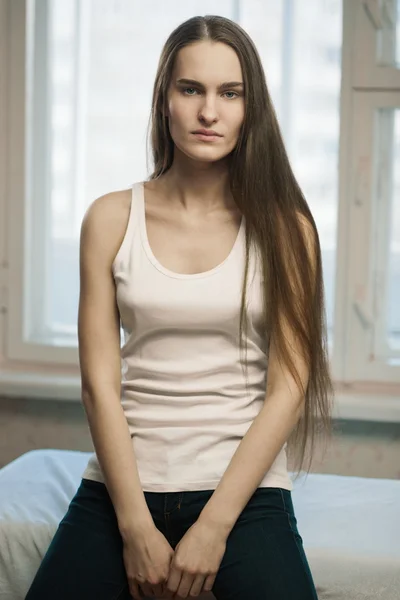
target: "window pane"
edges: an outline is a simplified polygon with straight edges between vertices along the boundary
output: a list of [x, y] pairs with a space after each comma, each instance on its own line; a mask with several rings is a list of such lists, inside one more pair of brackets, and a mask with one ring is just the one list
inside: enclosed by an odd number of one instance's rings
[[368, 13], [373, 24], [377, 30], [377, 49], [378, 61], [380, 64], [400, 67], [400, 0], [382, 0], [379, 2], [369, 0], [366, 4]]
[[400, 350], [400, 241], [400, 109], [394, 111], [394, 125], [393, 146], [391, 171], [393, 175], [391, 179], [390, 194], [391, 211], [390, 218], [391, 230], [389, 234], [390, 243], [389, 248], [389, 287], [387, 313], [389, 316], [388, 320], [387, 335], [389, 345], [393, 348]]
[[373, 218], [375, 245], [373, 256], [374, 261], [373, 270], [373, 279], [375, 288], [374, 309], [377, 329], [375, 337], [375, 351], [378, 355], [392, 357], [399, 355], [400, 345], [400, 211], [399, 195], [400, 191], [400, 109], [392, 108], [375, 108], [374, 146], [375, 150], [373, 179], [374, 183], [374, 211]]
[[396, 39], [396, 63], [399, 68], [400, 68], [400, 0], [397, 0], [396, 11], [395, 23], [396, 31], [395, 35]]
[[[153, 82], [162, 45], [173, 28], [186, 19], [196, 14], [215, 14], [214, 0], [168, 1], [148, 0], [145, 4], [129, 0], [113, 2], [106, 0], [53, 0], [50, 5], [48, 58], [49, 62], [48, 83], [52, 109], [47, 113], [51, 151], [47, 166], [47, 179], [50, 183], [51, 211], [50, 219], [47, 293], [50, 310], [46, 311], [47, 329], [60, 334], [70, 331], [75, 344], [79, 286], [78, 273], [78, 240], [81, 221], [87, 206], [99, 195], [129, 186], [135, 181], [146, 178], [146, 137]], [[336, 238], [341, 40], [341, 0], [310, 0], [306, 3], [296, 0], [222, 0], [218, 5], [218, 13], [239, 22], [249, 32], [256, 44], [265, 68], [268, 83], [294, 169], [316, 220], [322, 245], [329, 331], [332, 339]]]
[[256, 43], [264, 62], [268, 84], [275, 104], [293, 169], [313, 213], [319, 233], [322, 251], [329, 341], [331, 347], [333, 341], [338, 186], [339, 121], [342, 31], [342, 3], [338, 0], [308, 0], [306, 4], [300, 0], [290, 0], [285, 2], [244, 2], [242, 12], [244, 25]]
[[336, 258], [337, 215], [338, 195], [338, 167], [340, 116], [341, 50], [342, 40], [342, 1], [330, 0], [321, 2], [317, 0], [305, 3], [299, 0], [296, 3], [296, 26], [293, 51], [294, 58], [291, 96], [292, 112], [289, 143], [289, 151], [295, 171], [315, 219], [319, 231], [322, 253], [326, 301], [329, 344], [332, 348], [334, 334], [334, 305]]

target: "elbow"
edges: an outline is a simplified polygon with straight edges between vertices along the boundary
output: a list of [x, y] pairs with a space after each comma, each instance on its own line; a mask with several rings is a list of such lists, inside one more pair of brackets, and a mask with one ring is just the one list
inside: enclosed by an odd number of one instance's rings
[[116, 382], [111, 384], [100, 381], [90, 383], [82, 381], [81, 388], [81, 399], [84, 406], [92, 406], [102, 402], [109, 401], [111, 399], [120, 401], [120, 382]]

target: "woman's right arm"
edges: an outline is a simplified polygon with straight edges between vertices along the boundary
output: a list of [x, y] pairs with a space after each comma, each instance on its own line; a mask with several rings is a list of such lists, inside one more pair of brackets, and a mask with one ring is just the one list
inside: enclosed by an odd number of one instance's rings
[[123, 538], [145, 533], [155, 527], [142, 490], [128, 426], [120, 400], [121, 382], [120, 341], [120, 325], [115, 286], [112, 271], [112, 264], [125, 232], [129, 210], [127, 192], [116, 192], [99, 198], [91, 204], [83, 219], [80, 240], [80, 291], [78, 321], [79, 354], [82, 388], [82, 399], [95, 449], [108, 491], [116, 513], [119, 529]]

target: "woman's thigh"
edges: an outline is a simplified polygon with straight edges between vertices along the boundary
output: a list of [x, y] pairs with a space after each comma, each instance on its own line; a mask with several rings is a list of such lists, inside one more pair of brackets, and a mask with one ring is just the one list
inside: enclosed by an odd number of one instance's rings
[[98, 600], [124, 600], [130, 598], [123, 560], [122, 540], [120, 535], [114, 510], [106, 486], [101, 483], [82, 479], [80, 486], [70, 504], [66, 514], [60, 523], [26, 596], [26, 600], [87, 600], [91, 598]]
[[213, 593], [218, 600], [242, 600], [247, 597], [256, 600], [317, 600], [317, 595], [308, 563], [304, 552], [302, 540], [298, 530], [290, 491], [279, 488], [258, 488], [238, 519], [227, 541], [226, 551], [213, 587]]

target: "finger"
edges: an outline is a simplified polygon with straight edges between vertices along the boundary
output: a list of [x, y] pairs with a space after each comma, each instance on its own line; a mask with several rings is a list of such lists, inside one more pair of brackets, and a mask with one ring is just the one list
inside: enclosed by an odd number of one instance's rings
[[166, 582], [163, 587], [162, 598], [169, 599], [175, 598], [174, 597], [174, 592], [169, 590], [168, 591], [167, 584]]
[[153, 597], [152, 585], [146, 582], [144, 582], [139, 584], [139, 587], [143, 594], [143, 596], [141, 596], [141, 598], [149, 596], [149, 597]]
[[193, 582], [191, 589], [189, 591], [190, 596], [198, 596], [201, 592], [206, 578], [205, 577], [201, 575], [197, 575]]
[[152, 595], [153, 595], [157, 598], [161, 597], [163, 593], [163, 586], [160, 582], [160, 584], [155, 584], [151, 585], [151, 587]]
[[180, 570], [175, 567], [172, 567], [169, 575], [168, 580], [165, 586], [168, 590], [173, 592], [174, 593], [177, 591], [181, 581], [182, 573]]
[[186, 598], [192, 586], [194, 580], [196, 576], [193, 575], [188, 573], [184, 572], [178, 589], [177, 592], [178, 595], [184, 597], [182, 598]]
[[129, 591], [132, 596], [134, 599], [135, 600], [142, 600], [143, 597], [141, 592], [139, 588], [139, 584], [135, 581], [133, 581], [130, 585], [129, 587]]
[[216, 574], [212, 575], [210, 575], [206, 578], [204, 583], [203, 590], [208, 592], [213, 590], [212, 589], [216, 578]]
[[168, 584], [168, 578], [166, 581], [162, 583], [162, 591], [163, 597], [169, 597], [169, 594], [173, 594], [174, 593], [169, 591], [167, 586]]

